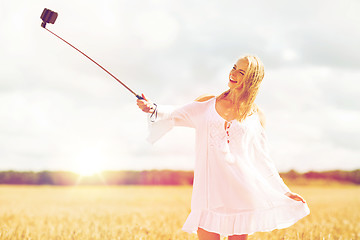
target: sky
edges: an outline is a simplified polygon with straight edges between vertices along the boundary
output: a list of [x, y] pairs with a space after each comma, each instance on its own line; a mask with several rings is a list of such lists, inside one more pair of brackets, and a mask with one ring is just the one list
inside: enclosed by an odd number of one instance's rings
[[42, 28], [40, 16], [45, 7], [59, 13], [56, 23], [47, 27], [95, 59], [137, 93], [142, 93], [157, 104], [181, 106], [204, 94], [218, 95], [226, 90], [230, 70], [238, 58], [246, 54], [256, 54], [264, 63], [266, 73], [255, 102], [264, 110], [271, 156], [279, 171], [294, 169], [301, 172], [313, 170], [320, 171], [336, 169], [351, 170], [360, 169], [360, 102], [358, 98], [360, 90], [360, 14], [360, 2], [356, 0], [306, 0], [298, 2], [282, 0], [262, 0], [248, 1], [226, 0], [221, 1], [205, 0], [192, 1], [146, 0], [121, 1], [117, 0], [11, 1], [0, 0], [0, 170], [38, 171], [47, 170], [67, 170], [74, 171], [168, 169], [193, 170], [195, 158], [195, 134], [193, 129], [177, 127], [153, 145], [146, 141], [148, 130], [146, 115], [137, 108], [135, 97], [97, 66]]

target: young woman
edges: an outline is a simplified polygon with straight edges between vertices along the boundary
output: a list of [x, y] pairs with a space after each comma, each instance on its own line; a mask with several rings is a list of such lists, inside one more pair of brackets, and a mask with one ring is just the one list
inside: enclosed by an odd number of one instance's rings
[[196, 157], [192, 198], [191, 203], [191, 211], [182, 229], [190, 233], [197, 233], [200, 240], [220, 239], [220, 236], [228, 236], [228, 240], [247, 239], [248, 234], [260, 231], [269, 231], [288, 227], [310, 213], [309, 209], [304, 199], [299, 195], [290, 191], [281, 178], [270, 156], [265, 131], [265, 119], [264, 114], [254, 102], [259, 90], [260, 84], [264, 76], [264, 67], [257, 56], [244, 56], [237, 61], [229, 74], [228, 85], [229, 89], [216, 97], [207, 95], [199, 97], [195, 101], [178, 108], [167, 106], [158, 106], [147, 99], [143, 95], [144, 100], [137, 100], [137, 104], [141, 110], [158, 117], [150, 123], [150, 134], [148, 140], [154, 142], [167, 132], [174, 126], [185, 126], [195, 128], [196, 132]]

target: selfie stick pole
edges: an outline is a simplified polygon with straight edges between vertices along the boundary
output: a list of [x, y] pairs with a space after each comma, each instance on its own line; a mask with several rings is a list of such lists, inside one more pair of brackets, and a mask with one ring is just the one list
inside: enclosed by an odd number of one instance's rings
[[46, 27], [46, 23], [54, 23], [57, 17], [57, 13], [54, 12], [48, 9], [44, 9], [43, 13], [41, 16], [42, 21], [43, 19], [43, 23], [41, 25], [42, 27], [55, 36], [60, 39], [79, 52], [90, 60], [102, 69], [116, 80], [134, 95], [139, 99], [144, 99], [139, 95], [137, 94], [132, 90], [128, 87], [115, 76], [106, 69], [99, 64], [94, 60], [83, 52], [68, 42], [59, 36], [48, 29]]

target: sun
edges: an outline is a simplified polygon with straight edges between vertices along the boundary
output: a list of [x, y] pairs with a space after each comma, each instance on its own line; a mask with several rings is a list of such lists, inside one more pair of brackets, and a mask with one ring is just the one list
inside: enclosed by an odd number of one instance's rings
[[80, 175], [81, 176], [92, 176], [98, 174], [100, 174], [104, 169], [103, 163], [104, 157], [100, 149], [96, 148], [84, 148], [77, 156], [73, 164], [72, 171]]
[[81, 176], [91, 176], [96, 175], [101, 173], [101, 170], [100, 170], [94, 165], [83, 166], [85, 165], [82, 166], [75, 170], [76, 173]]

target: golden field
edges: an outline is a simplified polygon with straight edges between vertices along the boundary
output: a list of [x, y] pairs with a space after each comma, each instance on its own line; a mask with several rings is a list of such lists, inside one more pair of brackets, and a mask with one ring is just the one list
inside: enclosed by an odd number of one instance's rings
[[[180, 229], [189, 214], [192, 186], [78, 186], [70, 187], [48, 186], [0, 186], [0, 239], [22, 240], [29, 239], [114, 239], [128, 240], [137, 239], [163, 240], [182, 239], [197, 239], [197, 235], [184, 232]], [[276, 230], [269, 233], [259, 233], [249, 236], [249, 240], [262, 239], [307, 239], [311, 240], [350, 239], [360, 239], [360, 186], [347, 185], [315, 186], [290, 186], [291, 190], [305, 197], [311, 210], [311, 214], [294, 225], [286, 229]]]

